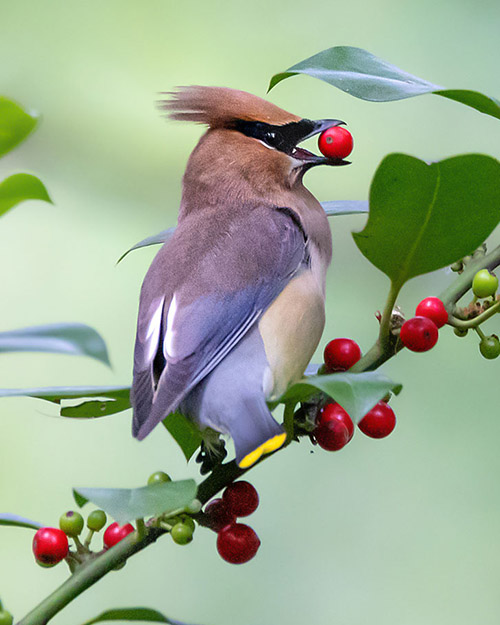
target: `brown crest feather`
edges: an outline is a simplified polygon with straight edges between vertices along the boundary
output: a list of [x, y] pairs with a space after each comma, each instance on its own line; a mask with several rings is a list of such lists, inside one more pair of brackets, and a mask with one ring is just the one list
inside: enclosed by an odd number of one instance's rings
[[166, 111], [170, 119], [176, 120], [197, 122], [207, 124], [212, 128], [230, 127], [235, 120], [260, 121], [271, 124], [280, 125], [301, 120], [301, 118], [282, 109], [259, 97], [246, 92], [222, 87], [189, 86], [191, 87], [179, 87], [177, 91], [168, 94], [172, 98], [160, 101], [159, 105], [162, 110]]

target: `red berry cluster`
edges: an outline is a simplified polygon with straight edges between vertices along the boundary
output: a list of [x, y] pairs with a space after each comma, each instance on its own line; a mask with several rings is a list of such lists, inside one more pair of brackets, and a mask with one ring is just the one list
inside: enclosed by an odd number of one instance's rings
[[[354, 425], [352, 419], [343, 407], [337, 403], [329, 403], [322, 408], [317, 415], [315, 428], [313, 434], [319, 446], [328, 451], [337, 451], [343, 448], [352, 438], [354, 434]], [[351, 368], [361, 357], [361, 350], [357, 343], [351, 339], [345, 338], [338, 338], [329, 342], [324, 351], [325, 372], [329, 373], [345, 371]], [[358, 424], [359, 429], [365, 434], [373, 438], [382, 438], [389, 435], [396, 426], [396, 418], [393, 411], [386, 402], [381, 401], [371, 409]]]
[[252, 485], [245, 481], [238, 481], [231, 484], [225, 489], [221, 498], [214, 499], [207, 504], [204, 511], [206, 525], [217, 532], [217, 550], [221, 557], [226, 561], [233, 564], [241, 564], [247, 562], [255, 556], [260, 545], [260, 541], [254, 530], [247, 525], [237, 522], [237, 518], [250, 515], [257, 509], [259, 502], [258, 493]]
[[416, 309], [416, 316], [406, 321], [401, 328], [400, 333], [400, 339], [403, 345], [412, 351], [419, 352], [429, 351], [436, 343], [438, 339], [438, 329], [445, 325], [448, 319], [448, 314], [442, 301], [436, 297], [427, 297], [419, 303]]
[[[337, 451], [343, 448], [352, 438], [354, 434], [354, 424], [348, 413], [337, 403], [329, 403], [320, 410], [316, 422], [316, 427], [313, 434], [319, 446], [328, 451]], [[396, 423], [396, 417], [391, 407], [385, 401], [380, 401], [368, 412], [358, 424], [359, 429], [366, 435], [372, 438], [383, 438], [387, 436], [394, 430]]]

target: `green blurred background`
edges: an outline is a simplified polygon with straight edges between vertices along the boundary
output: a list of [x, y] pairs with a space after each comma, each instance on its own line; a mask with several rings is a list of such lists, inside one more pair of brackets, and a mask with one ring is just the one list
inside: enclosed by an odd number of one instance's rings
[[[184, 165], [201, 132], [200, 127], [165, 122], [154, 107], [159, 93], [186, 84], [226, 85], [264, 96], [270, 75], [333, 45], [357, 45], [419, 76], [450, 88], [472, 88], [499, 97], [500, 5], [497, 0], [303, 2], [297, 0], [255, 1], [52, 1], [0, 1], [0, 93], [42, 113], [39, 130], [0, 163], [1, 177], [23, 170], [43, 179], [55, 203], [25, 202], [0, 220], [1, 329], [62, 321], [84, 321], [100, 331], [109, 345], [113, 371], [90, 359], [40, 354], [3, 355], [0, 360], [1, 387], [129, 383], [138, 292], [154, 249], [136, 251], [117, 267], [116, 259], [136, 241], [175, 224]], [[292, 446], [250, 473], [261, 497], [261, 507], [249, 521], [263, 541], [259, 556], [241, 568], [226, 564], [216, 554], [214, 533], [199, 528], [194, 542], [184, 549], [164, 538], [77, 599], [53, 622], [77, 624], [110, 607], [141, 605], [155, 608], [174, 618], [203, 625], [317, 624], [360, 625], [498, 624], [500, 611], [499, 478], [498, 362], [481, 359], [474, 335], [459, 340], [445, 327], [437, 347], [427, 354], [402, 353], [384, 368], [406, 388], [392, 403], [398, 417], [398, 428], [387, 440], [373, 441], [358, 433], [348, 447], [334, 455], [314, 449], [306, 442]], [[52, 405], [32, 399], [1, 399], [0, 508], [54, 525], [62, 512], [72, 507], [71, 486], [141, 486], [152, 472], [163, 468], [175, 478], [198, 477], [195, 463], [188, 464], [162, 427], [140, 444], [130, 437], [130, 411], [90, 423], [59, 419]], [[297, 77], [280, 84], [269, 96], [274, 103], [310, 118], [338, 117], [347, 121], [356, 141], [350, 168], [317, 168], [305, 180], [320, 200], [366, 199], [372, 174], [385, 153], [400, 151], [431, 160], [469, 151], [499, 155], [499, 121], [434, 95], [386, 104], [364, 103], [309, 77]], [[328, 319], [324, 339], [348, 335], [369, 349], [378, 328], [374, 312], [383, 306], [388, 280], [363, 260], [349, 234], [364, 225], [364, 216], [333, 219], [334, 264], [328, 276]], [[19, 618], [66, 578], [65, 567], [42, 570], [32, 560], [30, 530], [0, 527], [0, 594], [6, 606]], [[402, 294], [403, 309], [410, 314], [423, 296], [438, 294], [454, 276], [445, 270], [411, 281]], [[499, 332], [495, 318], [486, 327]]]

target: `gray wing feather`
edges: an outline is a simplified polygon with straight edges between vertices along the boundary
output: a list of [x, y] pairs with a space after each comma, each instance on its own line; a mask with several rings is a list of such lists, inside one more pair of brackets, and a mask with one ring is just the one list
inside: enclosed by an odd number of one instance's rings
[[192, 228], [179, 226], [172, 240], [162, 248], [145, 279], [141, 297], [134, 361], [134, 377], [132, 394], [134, 409], [133, 434], [141, 440], [164, 418], [178, 407], [185, 396], [212, 371], [254, 325], [266, 309], [307, 260], [307, 242], [297, 217], [290, 209], [276, 209], [258, 206], [237, 217], [229, 230], [213, 232], [208, 249], [192, 232]]

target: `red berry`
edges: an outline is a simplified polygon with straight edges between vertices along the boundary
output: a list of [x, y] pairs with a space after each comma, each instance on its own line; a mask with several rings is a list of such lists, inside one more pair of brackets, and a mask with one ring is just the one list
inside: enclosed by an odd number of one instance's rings
[[393, 409], [386, 403], [382, 401], [374, 406], [363, 418], [358, 424], [358, 426], [363, 433], [372, 438], [383, 438], [389, 435], [394, 430], [396, 423], [396, 419]]
[[330, 421], [326, 421], [317, 426], [314, 431], [314, 435], [320, 447], [328, 451], [337, 451], [341, 449], [349, 442], [351, 438], [349, 429], [340, 421], [335, 419]]
[[230, 484], [225, 490], [222, 497], [223, 501], [231, 512], [237, 517], [243, 517], [252, 514], [257, 508], [259, 504], [259, 497], [255, 488], [249, 483], [245, 481], [240, 481]]
[[134, 527], [130, 523], [120, 526], [116, 521], [108, 526], [104, 533], [103, 538], [103, 543], [106, 548], [110, 548], [115, 545], [123, 539], [129, 534], [134, 531]]
[[36, 561], [45, 566], [52, 566], [58, 563], [67, 556], [69, 549], [68, 539], [66, 535], [61, 529], [46, 527], [38, 530], [33, 539], [32, 548]]
[[206, 505], [204, 510], [207, 526], [217, 532], [221, 531], [225, 526], [235, 523], [236, 517], [232, 510], [230, 510], [227, 504], [220, 497], [212, 500]]
[[418, 352], [422, 352], [430, 350], [436, 343], [438, 339], [438, 329], [434, 321], [426, 317], [421, 316], [417, 316], [406, 321], [401, 328], [400, 335], [400, 339], [404, 346], [413, 351]]
[[416, 315], [426, 317], [434, 322], [439, 329], [446, 324], [448, 319], [448, 314], [442, 301], [436, 297], [427, 297], [419, 303], [416, 309]]
[[254, 530], [245, 524], [235, 523], [225, 527], [218, 533], [217, 540], [217, 550], [221, 557], [226, 561], [233, 564], [241, 564], [247, 562], [255, 556], [261, 544], [260, 540]]
[[351, 439], [354, 433], [354, 425], [348, 413], [337, 403], [331, 403], [324, 406], [319, 413], [316, 420], [317, 425], [330, 421], [334, 421], [335, 420], [340, 422], [348, 429], [349, 435], [349, 440]]
[[356, 342], [347, 338], [337, 338], [329, 342], [326, 346], [324, 352], [324, 361], [328, 372], [343, 371], [350, 369], [361, 357], [361, 350]]
[[340, 126], [334, 126], [321, 133], [318, 139], [318, 145], [319, 149], [324, 156], [331, 158], [338, 158], [343, 159], [351, 153], [353, 148], [353, 138], [350, 132], [346, 129]]

